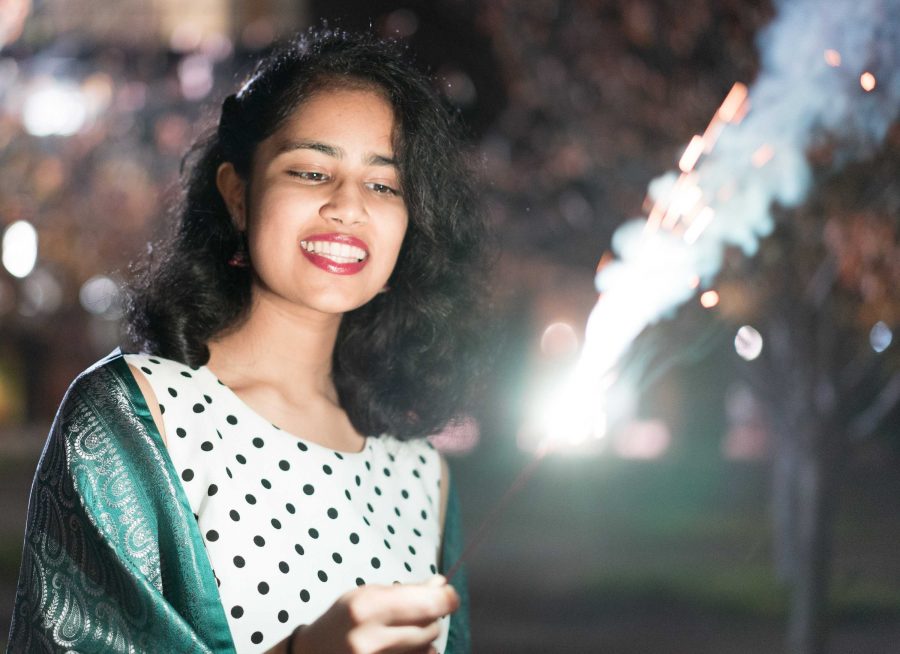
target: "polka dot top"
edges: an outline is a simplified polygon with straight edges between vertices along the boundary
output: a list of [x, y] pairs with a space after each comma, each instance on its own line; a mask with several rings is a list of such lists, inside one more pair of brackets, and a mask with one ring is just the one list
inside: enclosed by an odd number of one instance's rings
[[[360, 453], [338, 452], [283, 431], [258, 415], [206, 367], [193, 368], [174, 361], [147, 355], [124, 355], [127, 362], [142, 371], [159, 401], [170, 456], [198, 522], [238, 654], [266, 651], [288, 635], [297, 625], [310, 623], [326, 611], [341, 594], [359, 585], [421, 582], [435, 573], [441, 539], [439, 519], [441, 465], [438, 454], [425, 439], [404, 442], [388, 436], [370, 437]], [[446, 643], [449, 620], [445, 618], [435, 648], [442, 653]]]

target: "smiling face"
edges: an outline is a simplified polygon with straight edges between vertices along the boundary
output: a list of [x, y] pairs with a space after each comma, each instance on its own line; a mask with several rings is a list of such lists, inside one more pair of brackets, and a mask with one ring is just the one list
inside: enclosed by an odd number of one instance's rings
[[303, 103], [275, 133], [258, 144], [247, 183], [239, 178], [230, 163], [220, 167], [217, 184], [239, 228], [247, 233], [250, 258], [254, 273], [254, 298], [327, 314], [342, 314], [368, 302], [384, 287], [395, 265], [406, 230], [408, 218], [393, 152], [394, 116], [392, 107], [379, 93], [369, 90], [339, 88], [321, 90]]

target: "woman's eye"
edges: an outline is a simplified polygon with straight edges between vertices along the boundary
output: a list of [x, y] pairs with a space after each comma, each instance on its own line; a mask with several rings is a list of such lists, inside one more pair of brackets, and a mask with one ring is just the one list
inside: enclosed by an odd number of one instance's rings
[[318, 182], [327, 180], [327, 175], [324, 173], [316, 171], [292, 171], [288, 174], [306, 181]]
[[369, 185], [372, 190], [379, 194], [392, 195], [399, 195], [399, 191], [396, 189], [384, 184], [374, 182]]

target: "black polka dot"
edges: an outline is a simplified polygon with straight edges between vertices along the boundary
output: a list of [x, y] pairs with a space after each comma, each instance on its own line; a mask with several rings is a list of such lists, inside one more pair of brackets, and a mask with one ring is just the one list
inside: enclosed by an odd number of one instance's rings
[[237, 510], [232, 509], [229, 513], [230, 518], [234, 521], [239, 521], [240, 519], [240, 515]]
[[421, 537], [422, 535], [422, 534], [418, 529], [414, 528], [413, 531], [413, 532], [417, 537]]
[[263, 634], [259, 631], [255, 631], [251, 636], [251, 641], [253, 644], [257, 644], [261, 643], [263, 639]]
[[160, 403], [159, 405], [159, 409], [161, 414], [164, 414], [166, 410], [164, 405]]
[[366, 461], [365, 464], [366, 469], [370, 471], [371, 471], [371, 465], [369, 461]]
[[410, 572], [413, 570], [408, 562], [404, 562], [404, 566], [407, 571]]
[[382, 495], [382, 491], [379, 486], [375, 486], [374, 489], [376, 495], [380, 496]]
[[387, 549], [391, 549], [391, 546], [388, 540], [384, 538], [383, 542], [386, 548]]
[[423, 509], [420, 513], [422, 520], [427, 519], [427, 512]]
[[149, 368], [145, 366], [141, 366], [141, 368], [140, 368], [145, 374], [150, 375], [152, 374], [152, 370]]
[[241, 606], [237, 605], [231, 608], [231, 616], [235, 618], [239, 618], [244, 614], [244, 610]]
[[338, 564], [342, 563], [342, 556], [337, 552], [333, 552], [332, 557], [333, 561]]
[[357, 487], [361, 486], [361, 479], [359, 475], [356, 475], [355, 478], [355, 482], [357, 486]]
[[401, 513], [398, 507], [394, 507], [394, 512], [397, 517], [401, 517]]
[[394, 528], [391, 524], [387, 525], [387, 528], [390, 534], [394, 535], [396, 533]]
[[233, 558], [233, 562], [235, 566], [239, 568], [243, 568], [245, 565], [245, 561], [243, 557], [239, 555], [238, 555]]
[[264, 442], [262, 438], [256, 437], [255, 436], [252, 440], [252, 444], [256, 447], [258, 448], [262, 448], [264, 446]]
[[271, 489], [272, 487], [271, 482], [263, 477], [260, 482], [263, 487], [267, 489]]
[[229, 415], [226, 417], [226, 421], [231, 425], [236, 425], [238, 421], [236, 417], [233, 415]]
[[304, 452], [308, 450], [308, 446], [305, 443], [298, 441], [297, 446], [300, 451], [304, 451]]
[[221, 432], [217, 429], [216, 432], [217, 436], [220, 440], [223, 439]]
[[182, 471], [181, 478], [185, 481], [190, 481], [194, 478], [194, 474], [193, 470], [188, 468]]
[[354, 532], [350, 534], [349, 539], [352, 544], [358, 544], [360, 539], [357, 533]]
[[226, 475], [230, 478], [233, 478], [232, 472], [228, 466], [226, 466], [225, 471], [226, 471]]
[[303, 487], [303, 492], [307, 495], [312, 495], [315, 491], [314, 487], [310, 484], [305, 484]]
[[304, 555], [305, 551], [301, 544], [295, 544], [294, 548], [296, 552], [300, 555]]
[[191, 378], [192, 376], [191, 374], [185, 371], [180, 372], [181, 376], [188, 378]]
[[338, 452], [334, 452], [335, 457], [340, 460], [343, 460], [344, 458], [342, 454]]
[[276, 518], [272, 518], [271, 521], [272, 526], [276, 529], [280, 529], [282, 525], [280, 521]]
[[278, 612], [278, 618], [279, 622], [284, 623], [288, 622], [289, 616], [288, 611], [282, 610]]
[[363, 516], [363, 520], [364, 522], [367, 526], [371, 526], [371, 524], [367, 517]]
[[195, 403], [192, 408], [194, 413], [201, 413], [205, 411], [205, 407], [201, 404], [199, 403]]
[[178, 394], [176, 389], [170, 387], [167, 389], [170, 396], [174, 398], [176, 398]]
[[415, 555], [416, 553], [416, 552], [415, 548], [411, 545], [409, 545], [408, 548], [411, 554]]
[[355, 582], [357, 586], [361, 586], [365, 585], [365, 582], [363, 578], [359, 577], [357, 577], [355, 581]]
[[289, 462], [286, 460], [280, 460], [278, 464], [279, 468], [284, 471], [285, 471], [289, 470], [290, 466]]
[[212, 399], [209, 395], [204, 394], [203, 397], [207, 404], [211, 404], [213, 400]]
[[381, 564], [380, 560], [376, 557], [371, 558], [371, 564], [373, 568], [377, 569], [380, 568]]
[[346, 498], [349, 500], [352, 500], [352, 497], [349, 491], [350, 490], [345, 489], [344, 493]]
[[366, 505], [369, 512], [375, 513], [374, 512], [374, 508], [371, 503], [367, 503]]
[[218, 488], [216, 484], [210, 484], [207, 491], [208, 496], [213, 496], [218, 492]]
[[201, 445], [201, 450], [208, 452], [212, 450], [213, 448], [213, 443], [209, 441], [204, 441]]
[[263, 581], [258, 584], [257, 588], [259, 593], [263, 595], [267, 594], [269, 591], [269, 585], [264, 581]]
[[160, 365], [160, 361], [154, 358], [148, 358], [148, 361], [154, 364]]
[[389, 453], [388, 456], [388, 457], [391, 462], [395, 462], [396, 460], [395, 456], [394, 455]]
[[323, 570], [319, 570], [317, 573], [319, 580], [323, 582], [327, 582], [328, 578], [327, 574]]
[[317, 529], [313, 528], [308, 529], [308, 534], [309, 534], [311, 538], [316, 539], [319, 537], [319, 533]]
[[297, 511], [292, 503], [286, 503], [285, 508], [286, 509], [288, 513], [293, 514]]
[[413, 474], [414, 477], [418, 478], [422, 477], [417, 469], [414, 469], [412, 474]]
[[258, 535], [254, 536], [253, 541], [257, 546], [262, 547], [265, 545], [265, 540], [262, 536]]
[[215, 530], [209, 530], [206, 534], [206, 540], [214, 542], [218, 540], [219, 536], [218, 532]]
[[407, 490], [403, 489], [405, 490], [401, 490], [401, 495], [404, 499], [408, 499], [409, 498], [409, 494]]
[[288, 564], [284, 561], [280, 561], [278, 565], [279, 569], [282, 573], [288, 573], [290, 569]]
[[235, 457], [236, 461], [241, 464], [246, 464], [247, 460], [242, 454], [237, 454]]
[[383, 470], [385, 476], [389, 477], [391, 476], [391, 472], [386, 466]]
[[325, 474], [330, 475], [332, 474], [332, 469], [329, 465], [325, 464], [322, 467], [323, 471]]
[[327, 513], [328, 517], [332, 519], [336, 519], [338, 517], [338, 513], [336, 509], [332, 507], [328, 509]]
[[437, 574], [437, 569], [435, 565], [431, 563], [429, 567], [432, 574]]
[[304, 590], [301, 590], [299, 594], [300, 598], [303, 602], [309, 602], [310, 598], [310, 594], [307, 590], [303, 589]]
[[186, 435], [186, 431], [183, 428], [179, 427], [180, 428], [176, 428], [176, 435], [181, 438], [185, 438], [187, 434]]
[[426, 464], [426, 460], [423, 455], [419, 455], [418, 457], [419, 461], [423, 464]]
[[254, 495], [250, 494], [245, 494], [245, 499], [247, 503], [252, 505], [256, 504], [257, 501]]

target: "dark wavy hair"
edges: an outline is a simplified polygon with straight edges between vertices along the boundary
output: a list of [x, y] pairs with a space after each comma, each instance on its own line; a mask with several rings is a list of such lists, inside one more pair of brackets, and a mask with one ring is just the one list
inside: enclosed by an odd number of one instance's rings
[[209, 361], [208, 340], [241, 324], [250, 307], [252, 269], [227, 265], [243, 238], [233, 223], [215, 183], [217, 168], [229, 161], [243, 178], [248, 180], [255, 149], [313, 94], [328, 88], [370, 88], [384, 94], [395, 113], [394, 149], [409, 218], [407, 232], [387, 292], [343, 316], [333, 354], [332, 375], [341, 403], [355, 428], [362, 434], [390, 433], [402, 439], [439, 432], [466, 405], [482, 367], [485, 229], [457, 120], [445, 107], [427, 78], [414, 68], [399, 45], [373, 37], [336, 31], [310, 31], [280, 46], [262, 60], [238, 92], [225, 98], [216, 130], [195, 144], [182, 163], [183, 194], [173, 210], [174, 233], [146, 257], [128, 291], [128, 334], [137, 348], [196, 367]]

